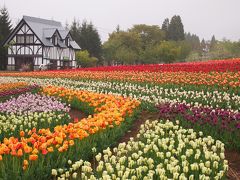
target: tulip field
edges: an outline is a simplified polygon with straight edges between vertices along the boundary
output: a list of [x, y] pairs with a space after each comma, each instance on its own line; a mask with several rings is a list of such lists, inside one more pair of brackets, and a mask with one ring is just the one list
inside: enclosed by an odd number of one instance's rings
[[[103, 67], [48, 71], [22, 72], [0, 72], [0, 179], [52, 179], [56, 180], [73, 179], [100, 179], [104, 180], [115, 179], [149, 180], [154, 179], [193, 179], [213, 179], [218, 180], [240, 178], [240, 59], [229, 59], [225, 60], [214, 60], [203, 62], [187, 63]], [[78, 118], [71, 115], [73, 110], [82, 113], [85, 117]]]

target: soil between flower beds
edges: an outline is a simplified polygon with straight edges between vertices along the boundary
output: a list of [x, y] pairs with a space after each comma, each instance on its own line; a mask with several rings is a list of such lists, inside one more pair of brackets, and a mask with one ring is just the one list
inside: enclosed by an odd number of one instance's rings
[[[118, 144], [123, 142], [127, 142], [129, 141], [131, 137], [136, 137], [140, 129], [140, 126], [145, 123], [146, 120], [154, 120], [159, 119], [159, 113], [157, 112], [142, 111], [138, 119], [135, 120], [132, 126], [128, 132], [121, 138], [119, 139]], [[228, 160], [229, 164], [228, 179], [233, 180], [240, 180], [240, 153], [235, 151], [226, 149], [225, 155], [227, 160]], [[87, 115], [83, 113], [83, 112], [76, 109], [71, 109], [69, 113], [69, 114], [74, 121], [75, 118], [79, 118], [77, 119], [80, 120], [87, 117]]]

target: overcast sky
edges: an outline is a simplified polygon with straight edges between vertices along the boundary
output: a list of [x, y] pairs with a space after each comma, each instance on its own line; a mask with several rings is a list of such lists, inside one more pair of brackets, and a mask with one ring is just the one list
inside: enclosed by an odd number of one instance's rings
[[9, 12], [11, 18], [14, 25], [25, 15], [49, 19], [53, 19], [57, 21], [61, 21], [64, 26], [67, 21], [70, 24], [74, 18], [81, 20], [85, 19], [92, 22], [98, 30], [102, 40], [105, 41], [108, 37], [108, 33], [111, 33], [119, 23], [121, 29], [125, 30], [132, 27], [135, 24], [161, 25], [164, 19], [168, 17], [169, 18], [176, 14], [181, 16], [184, 26], [185, 32], [190, 32], [196, 34], [201, 38], [210, 39], [213, 34], [219, 39], [226, 38], [232, 40], [240, 40], [240, 0], [117, 0], [39, 0], [0, 0], [0, 8], [5, 4]]

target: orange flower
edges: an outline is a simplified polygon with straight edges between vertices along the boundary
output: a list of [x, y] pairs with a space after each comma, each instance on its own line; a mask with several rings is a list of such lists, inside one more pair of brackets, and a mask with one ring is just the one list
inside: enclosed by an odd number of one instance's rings
[[25, 133], [24, 131], [20, 131], [20, 136], [23, 137], [24, 137]]
[[32, 150], [32, 148], [26, 145], [24, 147], [24, 152], [26, 153], [30, 153]]
[[29, 160], [34, 161], [38, 159], [38, 155], [34, 154], [33, 154], [29, 156]]
[[24, 166], [28, 166], [29, 164], [28, 160], [24, 160], [23, 163]]
[[54, 148], [53, 150], [53, 147], [49, 147], [47, 148], [48, 152], [53, 152]]
[[17, 156], [19, 157], [23, 156], [23, 152], [22, 149], [19, 149], [17, 152]]
[[33, 149], [32, 154], [38, 154], [38, 151], [35, 147], [34, 150]]
[[3, 158], [1, 154], [0, 156], [0, 160], [1, 162]]
[[70, 146], [73, 146], [74, 145], [74, 141], [72, 140], [70, 140], [69, 143]]

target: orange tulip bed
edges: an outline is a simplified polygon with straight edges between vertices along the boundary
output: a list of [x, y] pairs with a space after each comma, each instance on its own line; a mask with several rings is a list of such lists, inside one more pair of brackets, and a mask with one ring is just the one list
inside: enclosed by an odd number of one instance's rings
[[37, 72], [15, 73], [6, 73], [0, 74], [0, 76], [22, 77], [55, 78], [65, 78], [77, 80], [81, 80], [86, 79], [86, 80], [93, 79], [91, 80], [117, 81], [128, 82], [128, 81], [132, 82], [145, 83], [166, 84], [189, 85], [196, 85], [226, 87], [231, 87], [235, 88], [240, 86], [240, 72], [209, 72], [211, 73], [205, 72], [186, 72], [182, 71], [178, 72], [151, 72], [121, 71], [68, 71], [45, 71], [43, 72]]
[[23, 82], [19, 82], [15, 83], [4, 83], [0, 85], [0, 92], [8, 91], [11, 90], [19, 88], [23, 88], [29, 85], [27, 84], [29, 83]]
[[115, 142], [117, 138], [119, 138], [131, 123], [136, 114], [136, 110], [140, 103], [139, 101], [119, 96], [101, 94], [52, 86], [42, 88], [39, 93], [50, 96], [54, 96], [59, 98], [68, 103], [81, 109], [80, 104], [85, 105], [83, 108], [87, 113], [91, 114], [92, 109], [94, 113], [83, 119], [75, 119], [74, 121], [64, 125], [57, 125], [52, 132], [49, 128], [38, 129], [34, 128], [26, 132], [21, 130], [19, 133], [20, 138], [16, 137], [5, 138], [0, 145], [0, 177], [4, 179], [14, 179], [17, 177], [20, 179], [28, 179], [31, 177], [36, 177], [45, 179], [49, 179], [51, 168], [64, 167], [68, 159], [77, 160], [80, 158], [87, 158], [91, 157], [91, 148], [96, 147], [101, 150]]

